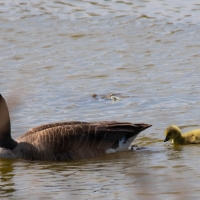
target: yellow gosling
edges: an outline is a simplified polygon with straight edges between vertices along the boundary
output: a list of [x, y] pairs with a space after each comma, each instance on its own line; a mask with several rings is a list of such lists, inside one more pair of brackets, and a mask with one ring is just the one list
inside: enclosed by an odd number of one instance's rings
[[164, 133], [166, 137], [164, 141], [165, 142], [171, 139], [172, 139], [172, 143], [177, 144], [200, 144], [200, 129], [194, 130], [191, 131], [184, 134], [181, 134], [181, 132], [179, 128], [175, 125], [172, 125], [168, 127], [167, 128]]

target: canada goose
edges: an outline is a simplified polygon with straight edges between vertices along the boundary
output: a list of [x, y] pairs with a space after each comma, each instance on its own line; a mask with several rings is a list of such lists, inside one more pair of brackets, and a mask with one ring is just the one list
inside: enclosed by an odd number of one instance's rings
[[98, 122], [78, 122], [78, 121], [54, 123], [39, 126], [31, 129], [26, 133], [15, 140], [11, 139], [11, 126], [8, 108], [4, 99], [0, 93], [0, 157], [5, 157], [20, 158], [30, 160], [51, 160], [55, 161], [64, 160], [70, 160], [84, 158], [91, 158], [115, 151], [119, 151], [128, 150], [128, 147], [140, 132], [151, 126], [152, 125], [141, 123], [135, 124], [127, 122], [106, 121]]
[[181, 134], [181, 132], [179, 128], [175, 125], [172, 125], [166, 128], [165, 133], [164, 133], [166, 137], [164, 141], [165, 142], [171, 139], [172, 139], [172, 143], [177, 144], [196, 144], [200, 143], [200, 129], [194, 130], [191, 131], [184, 134]]

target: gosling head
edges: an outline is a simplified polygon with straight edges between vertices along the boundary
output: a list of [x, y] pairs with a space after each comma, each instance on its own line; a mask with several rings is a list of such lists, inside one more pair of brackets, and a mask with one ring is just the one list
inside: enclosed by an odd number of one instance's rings
[[164, 133], [166, 137], [165, 138], [164, 142], [169, 141], [167, 140], [173, 139], [173, 140], [179, 137], [180, 135], [181, 137], [181, 132], [179, 128], [175, 125], [170, 125], [172, 126], [167, 127]]

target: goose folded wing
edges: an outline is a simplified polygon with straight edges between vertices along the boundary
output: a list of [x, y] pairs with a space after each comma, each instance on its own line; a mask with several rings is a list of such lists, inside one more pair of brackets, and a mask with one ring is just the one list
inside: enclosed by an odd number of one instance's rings
[[98, 123], [80, 123], [68, 125], [63, 125], [54, 126], [50, 128], [46, 128], [42, 130], [28, 135], [18, 140], [18, 142], [29, 143], [34, 146], [37, 150], [33, 150], [36, 152], [40, 152], [40, 154], [34, 153], [34, 159], [41, 159], [38, 157], [42, 156], [42, 159], [47, 160], [52, 160], [54, 159], [59, 160], [74, 159], [95, 157], [104, 154], [106, 150], [116, 143], [120, 139], [125, 136], [131, 137], [137, 134], [148, 127], [150, 125], [141, 124], [137, 124], [117, 122], [104, 122]]
[[68, 125], [83, 124], [87, 124], [86, 122], [74, 121], [71, 121], [67, 122], [61, 122], [46, 124], [42, 125], [32, 128], [25, 133], [26, 134], [21, 135], [18, 139], [21, 139], [30, 135], [37, 132], [42, 131], [46, 129], [52, 128], [55, 127], [63, 126]]

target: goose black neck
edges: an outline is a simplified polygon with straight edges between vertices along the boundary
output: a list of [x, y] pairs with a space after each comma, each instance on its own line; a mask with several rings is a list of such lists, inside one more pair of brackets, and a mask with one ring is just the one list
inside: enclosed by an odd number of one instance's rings
[[8, 108], [6, 103], [4, 99], [0, 93], [0, 147], [13, 150], [17, 146], [17, 142], [12, 139], [11, 136], [11, 126], [9, 114]]

